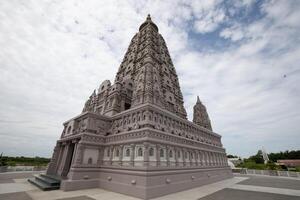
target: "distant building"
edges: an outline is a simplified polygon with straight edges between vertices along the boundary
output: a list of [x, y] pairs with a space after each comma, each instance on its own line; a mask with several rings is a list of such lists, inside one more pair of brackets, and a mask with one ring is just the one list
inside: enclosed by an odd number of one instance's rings
[[283, 165], [287, 167], [296, 167], [300, 166], [300, 159], [291, 159], [289, 160], [277, 160], [277, 164], [279, 165]]
[[194, 110], [194, 117], [193, 122], [187, 120], [186, 110], [183, 105], [183, 97], [180, 88], [177, 74], [165, 42], [157, 27], [148, 16], [145, 22], [140, 26], [139, 31], [132, 39], [115, 78], [114, 85], [108, 79], [102, 83], [97, 91], [94, 91], [85, 104], [82, 114], [64, 123], [64, 129], [54, 149], [53, 155], [47, 171], [48, 175], [63, 177], [61, 184], [61, 190], [72, 190], [98, 187], [146, 199], [199, 186], [232, 177], [231, 171], [228, 165], [225, 150], [222, 145], [220, 135], [212, 131], [211, 123], [205, 107], [198, 98]]

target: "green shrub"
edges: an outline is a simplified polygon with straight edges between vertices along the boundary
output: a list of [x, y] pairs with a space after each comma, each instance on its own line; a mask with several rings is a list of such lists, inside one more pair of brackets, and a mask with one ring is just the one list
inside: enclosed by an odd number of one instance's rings
[[274, 162], [270, 161], [266, 164], [267, 169], [272, 170], [276, 170], [277, 168], [277, 167]]
[[50, 161], [50, 159], [49, 158], [33, 157], [34, 158], [29, 157], [25, 157], [21, 156], [22, 157], [13, 157], [4, 156], [0, 157], [0, 167], [1, 165], [3, 166], [7, 165], [12, 166], [20, 165], [25, 166], [46, 166]]

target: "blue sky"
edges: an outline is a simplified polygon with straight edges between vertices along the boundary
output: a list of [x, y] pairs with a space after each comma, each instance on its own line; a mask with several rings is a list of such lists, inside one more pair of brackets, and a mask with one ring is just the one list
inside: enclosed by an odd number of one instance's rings
[[300, 148], [299, 134], [300, 110], [300, 41], [300, 2], [296, 0], [280, 1], [236, 0], [224, 1], [220, 0], [204, 1], [185, 0], [149, 1], [131, 0], [127, 1], [71, 0], [59, 1], [11, 0], [0, 2], [0, 134], [0, 151], [7, 155], [44, 156], [51, 156], [53, 148], [62, 131], [62, 123], [80, 113], [85, 101], [91, 93], [104, 80], [109, 78], [112, 82], [131, 39], [149, 12], [166, 41], [178, 75], [189, 119], [192, 120], [192, 109], [198, 94], [208, 110], [214, 131], [222, 135], [222, 141], [228, 153], [245, 157], [254, 154], [263, 146], [269, 153]]

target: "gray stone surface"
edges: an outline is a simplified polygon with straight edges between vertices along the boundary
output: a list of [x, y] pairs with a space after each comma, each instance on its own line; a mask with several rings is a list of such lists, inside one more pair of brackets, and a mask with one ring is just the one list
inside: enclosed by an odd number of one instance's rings
[[25, 192], [18, 192], [16, 193], [12, 193], [0, 194], [0, 200], [32, 200], [32, 198]]
[[240, 184], [247, 185], [251, 185], [267, 187], [282, 188], [298, 190], [300, 190], [300, 180], [285, 179], [283, 178], [260, 176], [251, 176], [250, 178], [246, 180], [239, 183]]
[[0, 184], [3, 183], [14, 183], [14, 180], [12, 179], [0, 179]]
[[[236, 177], [218, 182], [217, 182], [181, 192], [175, 193], [157, 198], [156, 200], [194, 200], [198, 199], [205, 200], [239, 200], [237, 199], [246, 200], [267, 200], [300, 199], [300, 190], [292, 189], [259, 186], [255, 184], [260, 182], [255, 176], [247, 176], [240, 177], [236, 176]], [[96, 189], [91, 189], [76, 191], [65, 192], [61, 190], [49, 191], [42, 191], [34, 187], [28, 187], [31, 186], [25, 179], [16, 179], [14, 183], [0, 183], [0, 200], [41, 200], [102, 200], [106, 199], [113, 200], [137, 200], [139, 199], [117, 193], [112, 192], [98, 188]], [[281, 178], [277, 177], [272, 179], [274, 182], [283, 179], [285, 181], [285, 185], [296, 184], [292, 178]], [[253, 185], [239, 184], [246, 179], [252, 180]], [[270, 181], [270, 177], [262, 176], [261, 178]], [[9, 187], [14, 189], [8, 192], [9, 188], [5, 187], [5, 185], [9, 185]], [[20, 190], [24, 190], [21, 193]]]
[[284, 195], [280, 194], [276, 194], [260, 192], [246, 191], [242, 190], [230, 189], [226, 188], [226, 189], [221, 190], [205, 197], [197, 199], [200, 200], [299, 200], [299, 197], [295, 196]]
[[17, 179], [28, 178], [32, 178], [35, 174], [44, 173], [44, 171], [28, 171], [26, 172], [8, 172], [0, 173], [0, 180], [3, 179]]
[[96, 199], [86, 196], [78, 196], [76, 197], [63, 198], [55, 199], [58, 200], [94, 200]]

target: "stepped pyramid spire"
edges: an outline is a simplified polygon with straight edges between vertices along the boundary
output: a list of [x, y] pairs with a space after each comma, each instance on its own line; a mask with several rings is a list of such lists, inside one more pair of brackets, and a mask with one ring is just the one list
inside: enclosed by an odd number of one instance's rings
[[197, 96], [197, 101], [194, 107], [193, 120], [194, 123], [210, 130], [212, 130], [211, 124], [206, 108], [202, 103], [200, 100], [199, 96]]
[[[93, 110], [101, 110], [101, 114], [111, 116], [128, 109], [133, 108], [142, 104], [150, 103], [168, 110], [181, 117], [186, 119], [186, 111], [183, 105], [183, 97], [180, 88], [177, 74], [170, 56], [165, 42], [162, 36], [159, 34], [157, 26], [152, 21], [150, 15], [148, 15], [145, 22], [141, 24], [139, 31], [132, 39], [125, 55], [116, 75], [114, 85], [106, 88], [110, 91], [109, 92], [104, 101], [99, 102], [96, 106], [102, 108]], [[112, 102], [104, 103], [108, 101], [114, 101]]]

